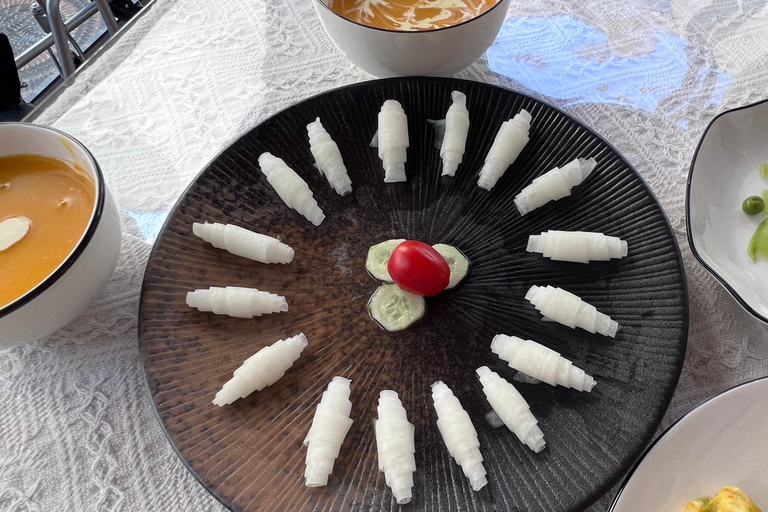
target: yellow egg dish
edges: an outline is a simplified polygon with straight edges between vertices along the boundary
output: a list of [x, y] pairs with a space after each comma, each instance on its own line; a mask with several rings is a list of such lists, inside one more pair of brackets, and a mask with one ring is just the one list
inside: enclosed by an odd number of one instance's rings
[[725, 486], [717, 495], [712, 498], [702, 498], [688, 503], [684, 512], [762, 512], [760, 508], [753, 502], [745, 492], [737, 487], [729, 486]]

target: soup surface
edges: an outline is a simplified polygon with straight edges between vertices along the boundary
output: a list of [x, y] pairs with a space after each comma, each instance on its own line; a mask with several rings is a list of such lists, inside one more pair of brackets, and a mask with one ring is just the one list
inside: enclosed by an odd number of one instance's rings
[[68, 256], [79, 242], [89, 223], [95, 202], [95, 183], [88, 174], [61, 160], [33, 155], [0, 156], [0, 222], [13, 217], [24, 216], [32, 222], [26, 236], [6, 250], [0, 252], [0, 307], [7, 305], [36, 286], [54, 271]]
[[443, 28], [463, 22], [477, 16], [490, 9], [499, 0], [329, 0], [329, 7], [346, 18], [367, 25], [384, 29], [410, 31]]

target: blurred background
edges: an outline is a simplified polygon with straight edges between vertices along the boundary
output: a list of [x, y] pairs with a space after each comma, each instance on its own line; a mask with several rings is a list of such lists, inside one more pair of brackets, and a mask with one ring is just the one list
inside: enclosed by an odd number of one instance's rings
[[[0, 0], [0, 32], [8, 37], [14, 55], [17, 60], [27, 52], [32, 51], [37, 44], [51, 32], [44, 0]], [[96, 51], [108, 38], [108, 30], [104, 20], [90, 0], [60, 0], [59, 5], [62, 20], [68, 24], [79, 18], [76, 28], [69, 30], [69, 50], [73, 57], [76, 67]], [[31, 103], [38, 99], [48, 90], [55, 86], [60, 70], [52, 45], [48, 45], [29, 55], [35, 55], [18, 69], [19, 77], [22, 86], [21, 93], [24, 102]], [[109, 0], [108, 2], [118, 26], [129, 20], [143, 5], [139, 0]]]
[[[15, 55], [19, 55], [47, 34], [36, 20], [35, 11], [40, 6], [33, 0], [0, 0], [0, 26], [9, 39]], [[57, 68], [49, 52], [44, 52], [19, 70], [19, 77], [26, 85], [22, 90], [22, 95], [25, 101], [30, 101], [51, 83], [58, 74]], [[72, 31], [72, 36], [82, 49], [90, 48], [106, 30], [104, 23], [99, 16], [92, 16], [79, 27]], [[90, 0], [61, 0], [61, 14], [65, 20], [70, 18], [89, 4]]]

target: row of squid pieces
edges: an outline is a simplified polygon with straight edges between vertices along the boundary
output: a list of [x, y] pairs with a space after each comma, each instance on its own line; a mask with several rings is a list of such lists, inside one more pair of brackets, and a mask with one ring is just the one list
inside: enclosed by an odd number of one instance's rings
[[[398, 101], [391, 99], [385, 101], [378, 115], [378, 128], [370, 145], [377, 148], [384, 172], [384, 183], [403, 182], [407, 180], [405, 169], [409, 139], [406, 114]], [[561, 167], [556, 167], [535, 179], [515, 197], [514, 202], [521, 216], [549, 202], [569, 196], [573, 187], [582, 183], [594, 169], [597, 164], [594, 158], [577, 158]], [[477, 185], [490, 191], [518, 157], [528, 142], [532, 115], [522, 108], [515, 116], [501, 124], [479, 173]], [[286, 205], [295, 210], [318, 227], [325, 217], [307, 183], [280, 158], [266, 151], [258, 157], [259, 167], [271, 185]], [[453, 91], [451, 104], [444, 120], [430, 121], [438, 131], [438, 145], [443, 165], [442, 176], [454, 176], [465, 154], [470, 119], [465, 95], [459, 91]], [[316, 167], [338, 194], [343, 196], [352, 192], [352, 183], [337, 145], [318, 118], [307, 126], [310, 148]]]
[[[311, 426], [304, 440], [307, 447], [305, 478], [308, 487], [326, 486], [347, 433], [353, 422], [351, 418], [350, 380], [337, 376], [331, 381], [317, 406]], [[399, 504], [409, 503], [412, 497], [413, 474], [416, 470], [415, 457], [415, 427], [407, 420], [407, 413], [395, 391], [385, 390], [380, 393], [375, 426], [379, 470], [385, 473], [386, 482]], [[533, 341], [500, 334], [492, 340], [491, 350], [512, 367], [533, 379], [590, 393], [595, 384], [595, 380], [558, 353]], [[450, 454], [460, 466], [475, 492], [485, 486], [487, 481], [477, 433], [468, 414], [450, 388], [441, 381], [432, 384], [432, 397], [438, 417], [437, 426]], [[294, 364], [308, 344], [306, 336], [301, 333], [263, 348], [247, 359], [216, 394], [213, 403], [223, 407], [277, 382]], [[476, 371], [484, 392], [495, 414], [489, 421], [496, 426], [506, 425], [524, 444], [537, 453], [545, 448], [544, 435], [524, 398], [512, 384], [485, 366]]]

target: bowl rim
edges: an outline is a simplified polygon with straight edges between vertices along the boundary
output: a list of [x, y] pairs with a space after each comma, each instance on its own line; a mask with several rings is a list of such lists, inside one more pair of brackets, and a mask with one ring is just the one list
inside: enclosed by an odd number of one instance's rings
[[432, 28], [424, 30], [417, 30], [411, 31], [387, 29], [364, 24], [347, 18], [330, 8], [324, 0], [313, 0], [314, 3], [320, 5], [336, 16], [345, 21], [361, 27], [387, 33], [402, 34], [409, 34], [432, 33], [448, 30], [462, 26], [479, 19], [494, 10], [500, 5], [504, 3], [509, 3], [509, 0], [496, 0], [496, 3], [487, 10], [482, 13], [467, 20], [462, 21], [456, 24], [438, 28]]
[[701, 136], [695, 150], [690, 166], [686, 184], [685, 203], [685, 220], [687, 239], [692, 252], [697, 261], [716, 279], [737, 302], [743, 309], [757, 319], [768, 324], [768, 318], [758, 312], [728, 283], [727, 279], [719, 274], [698, 251], [695, 244], [691, 222], [690, 200], [693, 176], [699, 153], [704, 142], [710, 130], [719, 119], [729, 114], [759, 106], [768, 102], [768, 98], [760, 101], [726, 110], [715, 116], [708, 124]]
[[620, 487], [608, 511], [609, 512], [614, 512], [623, 493], [626, 489], [632, 478], [645, 459], [659, 442], [675, 427], [697, 411], [710, 403], [731, 392], [741, 388], [757, 384], [763, 381], [768, 381], [768, 376], [763, 376], [752, 379], [723, 390], [705, 399], [690, 409], [663, 431], [648, 447], [643, 453], [629, 472]]
[[46, 130], [67, 138], [71, 142], [80, 148], [84, 153], [93, 167], [95, 176], [96, 197], [93, 211], [86, 230], [76, 245], [65, 259], [57, 268], [34, 287], [10, 303], [0, 308], [0, 320], [32, 301], [59, 280], [75, 263], [93, 238], [102, 218], [105, 205], [106, 189], [102, 171], [94, 156], [79, 140], [65, 132], [51, 126], [21, 122], [0, 122], [0, 127], [12, 126], [32, 127], [36, 129]]

